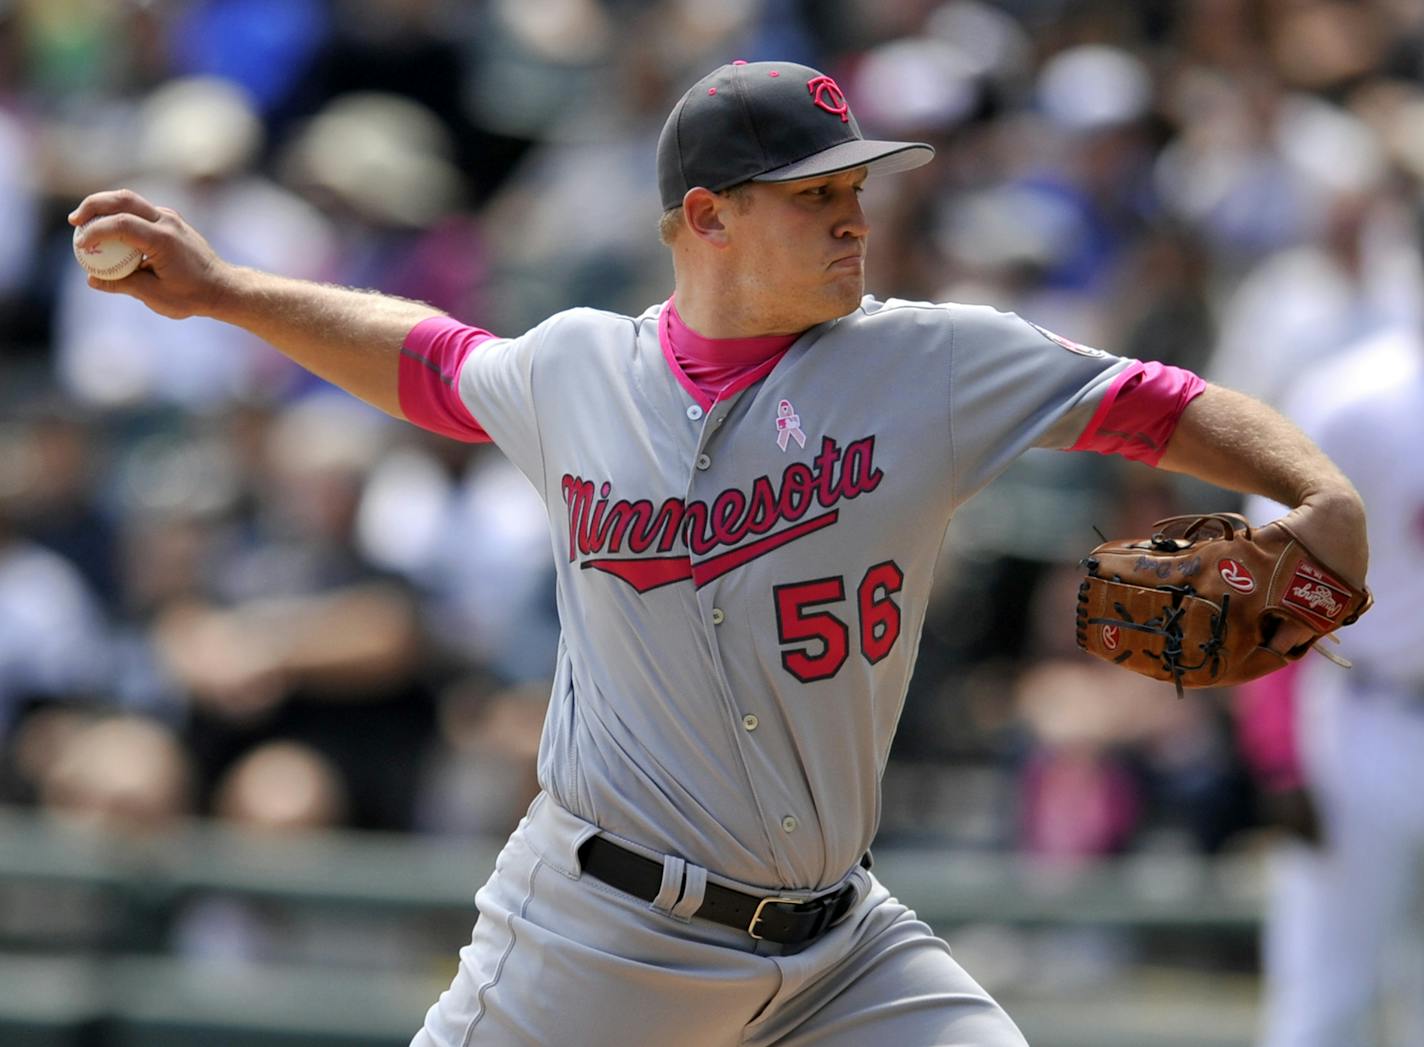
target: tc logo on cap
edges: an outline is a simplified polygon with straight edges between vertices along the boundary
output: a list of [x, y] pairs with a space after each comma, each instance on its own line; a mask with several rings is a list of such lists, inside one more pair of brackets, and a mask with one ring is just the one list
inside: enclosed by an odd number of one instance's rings
[[830, 76], [820, 75], [808, 81], [807, 86], [812, 96], [813, 104], [831, 114], [840, 116], [842, 123], [849, 123], [848, 105], [845, 95], [836, 82]]

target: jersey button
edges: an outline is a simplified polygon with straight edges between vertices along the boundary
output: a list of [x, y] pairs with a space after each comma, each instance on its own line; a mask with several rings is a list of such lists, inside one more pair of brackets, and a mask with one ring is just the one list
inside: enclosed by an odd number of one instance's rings
[[696, 461], [696, 467], [700, 470], [705, 470], [710, 468], [711, 462], [710, 456], [704, 454], [700, 454]]
[[781, 826], [785, 832], [790, 833], [795, 831], [799, 824], [798, 820], [793, 815], [786, 815], [781, 822]]
[[759, 724], [759, 720], [757, 716], [753, 714], [746, 714], [742, 719], [742, 724], [747, 731], [752, 731], [756, 730]]
[[713, 608], [711, 612], [711, 620], [714, 625], [721, 625], [725, 620], [725, 614], [721, 608]]
[[696, 421], [702, 418], [704, 412], [700, 406], [694, 404], [687, 407], [686, 414], [689, 419]]

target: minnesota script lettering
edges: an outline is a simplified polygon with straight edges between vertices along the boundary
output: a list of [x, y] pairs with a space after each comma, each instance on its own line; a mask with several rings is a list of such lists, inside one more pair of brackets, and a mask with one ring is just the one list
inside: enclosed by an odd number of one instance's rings
[[[766, 474], [753, 480], [749, 494], [738, 488], [727, 488], [709, 502], [668, 498], [658, 506], [648, 499], [611, 499], [613, 485], [567, 474], [562, 477], [562, 495], [568, 507], [569, 562], [588, 557], [580, 566], [614, 574], [641, 591], [689, 578], [699, 587], [731, 569], [809, 533], [837, 522], [837, 503], [876, 490], [884, 474], [874, 466], [874, 436], [852, 441], [843, 450], [832, 437], [823, 437], [820, 450], [810, 463], [789, 463], [776, 484]], [[691, 555], [701, 558], [726, 547], [725, 551], [693, 565], [687, 552], [669, 556], [680, 538]], [[625, 550], [638, 558], [610, 559]], [[795, 525], [775, 531], [782, 522]]]

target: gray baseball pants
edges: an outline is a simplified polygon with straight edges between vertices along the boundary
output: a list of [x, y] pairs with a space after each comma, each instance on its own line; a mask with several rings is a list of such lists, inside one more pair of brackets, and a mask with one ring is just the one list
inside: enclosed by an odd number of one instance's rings
[[[863, 868], [851, 872], [861, 898], [842, 921], [807, 945], [791, 948], [753, 939], [745, 932], [688, 916], [700, 905], [707, 870], [618, 840], [621, 845], [664, 862], [664, 890], [651, 904], [580, 873], [576, 851], [597, 829], [540, 794], [499, 856], [492, 876], [476, 895], [480, 916], [451, 986], [431, 1008], [411, 1047], [523, 1047], [629, 1047], [633, 1045], [784, 1047], [890, 1044], [907, 1047], [1026, 1047], [1026, 1041], [1008, 1016], [954, 960], [946, 944]], [[744, 884], [712, 877], [725, 886], [762, 894]]]

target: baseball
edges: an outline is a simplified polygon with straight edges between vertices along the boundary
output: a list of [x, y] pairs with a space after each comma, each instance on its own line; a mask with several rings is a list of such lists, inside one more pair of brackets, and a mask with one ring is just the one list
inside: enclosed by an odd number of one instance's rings
[[78, 262], [90, 275], [103, 280], [118, 280], [128, 276], [137, 269], [143, 257], [139, 249], [117, 239], [105, 239], [81, 249], [79, 239], [88, 222], [74, 230], [74, 253]]

